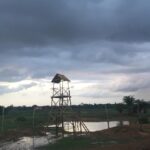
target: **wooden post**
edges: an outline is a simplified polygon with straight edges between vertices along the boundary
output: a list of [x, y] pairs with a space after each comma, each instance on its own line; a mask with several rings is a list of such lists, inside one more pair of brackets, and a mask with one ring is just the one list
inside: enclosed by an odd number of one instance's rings
[[1, 128], [1, 132], [5, 131], [4, 130], [4, 119], [5, 111], [5, 107], [3, 107], [2, 110], [2, 121]]
[[105, 104], [105, 108], [106, 116], [107, 121], [108, 129], [110, 128], [109, 123], [109, 118], [108, 111], [107, 104]]

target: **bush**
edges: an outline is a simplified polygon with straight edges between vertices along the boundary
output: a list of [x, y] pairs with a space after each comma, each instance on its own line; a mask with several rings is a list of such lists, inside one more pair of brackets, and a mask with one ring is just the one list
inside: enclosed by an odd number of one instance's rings
[[17, 116], [16, 121], [21, 122], [25, 122], [27, 119], [25, 117], [21, 116], [22, 117], [18, 117]]
[[140, 124], [148, 124], [149, 122], [149, 121], [148, 117], [144, 116], [145, 117], [140, 117], [138, 120]]

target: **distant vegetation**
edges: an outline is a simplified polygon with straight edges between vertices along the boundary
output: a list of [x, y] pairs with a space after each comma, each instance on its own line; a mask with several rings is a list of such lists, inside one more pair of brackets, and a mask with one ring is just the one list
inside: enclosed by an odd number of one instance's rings
[[[73, 110], [79, 114], [84, 121], [103, 121], [107, 120], [106, 111], [107, 108], [109, 120], [122, 120], [137, 121], [140, 123], [147, 123], [149, 122], [150, 110], [150, 102], [144, 101], [145, 100], [136, 99], [132, 96], [124, 96], [122, 100], [122, 103], [108, 104], [86, 104], [74, 105], [72, 106]], [[49, 114], [51, 107], [49, 106], [41, 106], [40, 109], [35, 109], [39, 107], [35, 105], [31, 107], [24, 106], [20, 106], [16, 107], [12, 105], [5, 108], [4, 127], [4, 131], [6, 131], [12, 129], [17, 129], [21, 130], [25, 128], [31, 128], [32, 130], [33, 118], [33, 111], [36, 110], [35, 117], [35, 123], [34, 123], [36, 128], [40, 128], [44, 125], [48, 124], [49, 122]], [[3, 108], [4, 107], [0, 106], [0, 125], [1, 127], [2, 116], [2, 112]]]

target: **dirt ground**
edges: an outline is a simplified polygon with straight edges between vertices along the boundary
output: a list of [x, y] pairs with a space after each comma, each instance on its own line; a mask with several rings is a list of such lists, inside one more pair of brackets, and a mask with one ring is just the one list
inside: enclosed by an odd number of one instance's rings
[[114, 139], [111, 141], [114, 141], [114, 145], [113, 142], [110, 144], [98, 144], [93, 147], [90, 149], [88, 150], [150, 150], [150, 125], [143, 125], [142, 129], [140, 129], [138, 125], [130, 125], [132, 126], [118, 127], [107, 130], [106, 130], [99, 132], [93, 133], [93, 135], [95, 138], [99, 138], [102, 136], [107, 138], [105, 139]]

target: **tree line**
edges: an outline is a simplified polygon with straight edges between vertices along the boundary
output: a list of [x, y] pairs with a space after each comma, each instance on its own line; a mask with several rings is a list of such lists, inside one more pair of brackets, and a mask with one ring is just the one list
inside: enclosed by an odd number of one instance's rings
[[[145, 113], [150, 109], [150, 102], [142, 99], [137, 99], [132, 96], [124, 96], [121, 103], [117, 103], [111, 104], [110, 103], [104, 104], [84, 104], [84, 103], [77, 105], [72, 105], [71, 107], [74, 109], [81, 109], [79, 110], [86, 109], [105, 109], [107, 106], [107, 109], [116, 109], [120, 114], [122, 113], [126, 113], [130, 115], [132, 114]], [[5, 113], [13, 111], [13, 112], [22, 111], [32, 111], [34, 108], [39, 107], [43, 110], [48, 110], [52, 107], [48, 105], [46, 106], [39, 106], [35, 105], [31, 106], [15, 106], [11, 105], [7, 107], [5, 107]], [[1, 111], [2, 113], [3, 106], [0, 106], [0, 113]], [[0, 114], [1, 116], [1, 113]]]
[[126, 112], [130, 115], [133, 114], [137, 114], [146, 113], [150, 107], [150, 102], [148, 102], [142, 99], [137, 99], [132, 96], [124, 96], [122, 100], [122, 103], [120, 103], [116, 104], [116, 107], [117, 111], [121, 113]]

